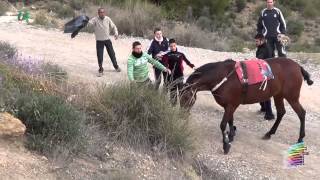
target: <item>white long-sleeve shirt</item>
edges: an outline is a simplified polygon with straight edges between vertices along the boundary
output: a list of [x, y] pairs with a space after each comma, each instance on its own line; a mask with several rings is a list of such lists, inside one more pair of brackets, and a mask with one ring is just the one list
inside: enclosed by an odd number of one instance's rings
[[118, 31], [116, 26], [110, 18], [106, 16], [105, 17], [103, 20], [97, 16], [98, 17], [95, 17], [90, 20], [89, 21], [89, 25], [93, 26], [94, 28], [94, 32], [96, 40], [99, 41], [109, 40], [110, 38], [110, 30], [112, 30], [116, 36], [118, 35]]

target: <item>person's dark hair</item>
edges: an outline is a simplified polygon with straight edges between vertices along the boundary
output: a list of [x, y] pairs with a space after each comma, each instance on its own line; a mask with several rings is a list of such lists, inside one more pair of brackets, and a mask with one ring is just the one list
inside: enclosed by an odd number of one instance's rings
[[255, 39], [262, 39], [260, 40], [265, 39], [264, 35], [262, 34], [256, 34], [255, 37]]
[[159, 32], [157, 31], [161, 31], [161, 29], [162, 28], [158, 27], [154, 29], [154, 33]]
[[132, 48], [136, 48], [135, 47], [140, 45], [142, 44], [138, 41], [135, 41], [134, 43], [133, 41]]
[[172, 38], [170, 39], [169, 40], [169, 44], [176, 43], [176, 40]]

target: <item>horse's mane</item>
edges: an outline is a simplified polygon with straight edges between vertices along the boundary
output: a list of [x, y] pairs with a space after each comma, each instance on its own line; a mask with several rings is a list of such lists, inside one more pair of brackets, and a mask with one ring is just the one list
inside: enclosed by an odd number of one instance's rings
[[215, 69], [221, 65], [221, 64], [225, 64], [234, 63], [235, 61], [231, 59], [228, 59], [226, 60], [212, 63], [208, 63], [203, 65], [196, 69], [196, 71], [191, 74], [186, 81], [186, 83], [188, 83], [192, 82], [197, 79], [201, 77], [205, 72], [211, 71]]

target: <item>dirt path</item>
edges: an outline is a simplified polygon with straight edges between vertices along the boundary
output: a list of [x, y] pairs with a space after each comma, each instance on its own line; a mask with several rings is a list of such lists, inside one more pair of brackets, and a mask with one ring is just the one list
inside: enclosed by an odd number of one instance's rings
[[[317, 179], [320, 175], [320, 143], [319, 139], [320, 133], [320, 96], [319, 75], [316, 67], [311, 67], [313, 76], [317, 81], [311, 88], [304, 83], [301, 96], [301, 102], [307, 111], [306, 126], [306, 135], [305, 142], [311, 155], [305, 156], [305, 165], [295, 169], [286, 169], [283, 162], [284, 158], [283, 154], [289, 146], [295, 143], [298, 137], [299, 127], [299, 120], [290, 107], [286, 104], [287, 112], [275, 136], [270, 141], [264, 141], [260, 139], [271, 127], [274, 121], [270, 122], [263, 121], [263, 116], [257, 113], [258, 105], [241, 106], [237, 111], [235, 115], [235, 124], [238, 128], [238, 132], [229, 155], [224, 156], [222, 152], [221, 133], [220, 134], [219, 124], [223, 114], [221, 109], [214, 101], [211, 95], [205, 92], [199, 94], [199, 98], [192, 112], [193, 119], [192, 123], [196, 130], [198, 141], [198, 147], [197, 158], [206, 169], [202, 177], [210, 179], [217, 177], [222, 177], [240, 179]], [[136, 38], [122, 38], [116, 41], [113, 41], [119, 65], [124, 70], [120, 73], [114, 72], [108, 57], [105, 54], [105, 61], [104, 66], [107, 71], [104, 76], [100, 78], [96, 77], [97, 65], [94, 36], [91, 34], [82, 33], [74, 39], [70, 39], [69, 35], [64, 34], [60, 31], [56, 30], [47, 30], [16, 23], [13, 17], [0, 17], [0, 39], [15, 44], [22, 54], [34, 57], [44, 58], [47, 61], [51, 61], [58, 64], [67, 70], [71, 77], [72, 81], [82, 81], [94, 83], [111, 83], [126, 79], [126, 60], [131, 50], [131, 44]], [[253, 52], [247, 54], [219, 52], [194, 48], [190, 48], [180, 47], [179, 49], [184, 52], [197, 67], [208, 62], [212, 62], [229, 58], [240, 59], [247, 57], [253, 57]], [[141, 39], [145, 49], [150, 41]], [[186, 67], [188, 75], [192, 71]]]

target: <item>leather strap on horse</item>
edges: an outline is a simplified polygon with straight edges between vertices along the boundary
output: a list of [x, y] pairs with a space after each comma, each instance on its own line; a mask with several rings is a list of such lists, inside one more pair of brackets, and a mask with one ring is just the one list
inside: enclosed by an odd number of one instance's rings
[[243, 75], [242, 95], [242, 101], [244, 101], [245, 100], [248, 88], [248, 79], [247, 68], [245, 63], [241, 61], [240, 64], [242, 69]]

